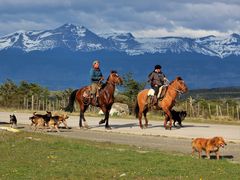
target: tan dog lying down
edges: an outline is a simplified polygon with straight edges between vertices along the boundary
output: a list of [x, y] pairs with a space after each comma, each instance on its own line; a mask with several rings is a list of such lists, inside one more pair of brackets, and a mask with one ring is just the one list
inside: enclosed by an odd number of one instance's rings
[[202, 151], [203, 149], [206, 153], [207, 158], [210, 159], [210, 154], [211, 152], [215, 152], [217, 159], [219, 159], [219, 148], [222, 147], [224, 148], [225, 145], [227, 145], [222, 137], [216, 137], [209, 139], [203, 138], [199, 138], [193, 139], [192, 144], [192, 156], [196, 150], [197, 151], [199, 155], [199, 157], [200, 159], [202, 155]]

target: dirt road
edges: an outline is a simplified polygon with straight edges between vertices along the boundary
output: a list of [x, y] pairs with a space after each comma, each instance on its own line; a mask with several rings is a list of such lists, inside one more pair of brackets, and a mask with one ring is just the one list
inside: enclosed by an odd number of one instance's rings
[[[104, 126], [99, 126], [98, 123], [101, 118], [87, 117], [88, 125], [92, 128], [88, 129], [78, 129], [78, 116], [71, 116], [68, 120], [68, 125], [73, 129], [61, 129], [61, 133], [48, 133], [50, 134], [57, 135], [74, 138], [92, 140], [102, 142], [110, 142], [114, 143], [123, 144], [133, 145], [141, 148], [142, 147], [155, 148], [164, 151], [177, 152], [187, 154], [191, 154], [191, 139], [197, 137], [205, 137], [222, 136], [226, 140], [228, 144], [225, 148], [220, 150], [221, 155], [225, 158], [233, 161], [240, 162], [240, 126], [226, 125], [203, 124], [195, 123], [184, 123], [184, 128], [174, 128], [170, 131], [171, 130], [166, 130], [162, 127], [163, 122], [157, 121], [150, 121], [149, 128], [145, 129], [140, 129], [138, 126], [138, 121], [135, 119], [128, 120], [124, 119], [110, 119], [110, 125], [112, 126], [112, 130], [105, 130]], [[27, 113], [15, 113], [16, 117], [17, 116], [19, 127], [24, 127], [23, 130], [30, 130], [29, 123], [31, 122], [27, 119], [32, 115]], [[0, 112], [0, 122], [9, 122], [9, 112]]]

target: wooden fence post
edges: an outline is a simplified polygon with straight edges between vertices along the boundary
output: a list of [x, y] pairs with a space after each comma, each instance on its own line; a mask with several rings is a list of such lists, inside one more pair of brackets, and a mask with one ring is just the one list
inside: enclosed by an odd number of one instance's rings
[[235, 117], [234, 112], [235, 114], [234, 105], [232, 108], [232, 113], [233, 119]]
[[229, 118], [229, 106], [227, 102], [227, 115]]
[[32, 95], [31, 110], [33, 111], [34, 109], [34, 95]]
[[211, 118], [211, 108], [210, 104], [208, 104], [208, 108], [209, 114], [210, 120]]
[[236, 108], [237, 112], [237, 120], [239, 120], [239, 106], [237, 104]]

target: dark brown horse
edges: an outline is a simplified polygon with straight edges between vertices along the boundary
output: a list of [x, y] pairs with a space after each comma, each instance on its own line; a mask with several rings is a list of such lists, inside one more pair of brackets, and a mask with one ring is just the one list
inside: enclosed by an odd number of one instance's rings
[[[172, 124], [172, 119], [171, 110], [175, 103], [175, 100], [178, 94], [187, 92], [188, 89], [186, 85], [181, 77], [177, 77], [174, 81], [171, 82], [167, 88], [166, 94], [164, 98], [160, 101], [159, 100], [157, 106], [162, 109], [165, 113], [165, 117], [164, 124], [165, 130], [167, 127], [167, 121], [171, 121], [169, 125], [171, 130]], [[145, 89], [138, 93], [137, 98], [136, 106], [135, 109], [136, 117], [138, 117], [139, 121], [139, 125], [142, 129], [143, 128], [142, 121], [142, 114], [144, 114], [145, 122], [145, 127], [149, 126], [148, 125], [148, 121], [146, 116], [148, 111], [149, 110], [147, 101], [148, 97], [148, 93], [149, 89]]]
[[[110, 129], [109, 122], [109, 113], [114, 102], [114, 96], [115, 86], [122, 83], [123, 82], [122, 78], [118, 75], [116, 71], [111, 71], [111, 72], [105, 84], [103, 84], [102, 88], [99, 92], [98, 102], [98, 106], [100, 107], [103, 112], [105, 116], [105, 118], [100, 121], [99, 124], [105, 123], [105, 128]], [[79, 127], [82, 128], [82, 119], [84, 122], [84, 126], [87, 127], [86, 118], [85, 120], [84, 114], [90, 104], [91, 105], [96, 106], [96, 102], [95, 100], [90, 98], [91, 97], [86, 97], [90, 89], [90, 86], [86, 86], [84, 87], [76, 90], [72, 92], [69, 98], [69, 103], [65, 109], [65, 111], [73, 112], [74, 108], [74, 103], [76, 99], [78, 103], [80, 108], [80, 112]]]

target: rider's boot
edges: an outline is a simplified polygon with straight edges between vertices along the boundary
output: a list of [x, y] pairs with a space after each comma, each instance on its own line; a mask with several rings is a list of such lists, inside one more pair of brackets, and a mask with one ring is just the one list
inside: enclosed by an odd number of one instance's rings
[[157, 95], [154, 95], [152, 98], [152, 105], [155, 106], [156, 106], [158, 102]]

